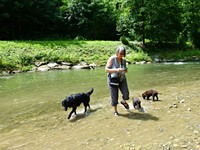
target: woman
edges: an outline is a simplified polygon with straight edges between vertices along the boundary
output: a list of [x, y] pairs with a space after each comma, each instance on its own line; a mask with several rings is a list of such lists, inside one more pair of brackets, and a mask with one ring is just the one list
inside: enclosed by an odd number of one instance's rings
[[108, 75], [108, 84], [110, 91], [112, 101], [111, 104], [113, 106], [114, 110], [114, 115], [117, 116], [119, 115], [117, 109], [118, 100], [118, 96], [119, 90], [121, 91], [122, 95], [122, 99], [121, 104], [127, 109], [129, 109], [129, 106], [127, 102], [125, 101], [129, 99], [129, 92], [126, 78], [125, 73], [129, 72], [128, 71], [126, 67], [126, 61], [124, 57], [126, 56], [126, 50], [123, 46], [119, 46], [116, 52], [116, 55], [109, 58], [105, 68], [105, 70]]

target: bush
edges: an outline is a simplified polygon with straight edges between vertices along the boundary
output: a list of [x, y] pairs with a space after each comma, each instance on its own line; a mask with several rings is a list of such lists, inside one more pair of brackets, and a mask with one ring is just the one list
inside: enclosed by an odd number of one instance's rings
[[151, 57], [147, 55], [149, 54], [145, 53], [142, 51], [137, 52], [133, 51], [131, 54], [127, 55], [127, 61], [134, 63], [132, 62], [145, 61], [152, 61]]
[[129, 45], [129, 41], [127, 37], [123, 36], [122, 37], [121, 35], [120, 40], [124, 45]]

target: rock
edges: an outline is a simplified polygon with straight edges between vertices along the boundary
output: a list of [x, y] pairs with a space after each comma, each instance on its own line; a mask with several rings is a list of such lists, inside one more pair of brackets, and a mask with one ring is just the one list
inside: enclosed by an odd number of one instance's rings
[[141, 62], [137, 62], [134, 64], [146, 64], [146, 61], [139, 61]]
[[179, 145], [175, 143], [176, 144], [173, 144], [174, 149], [175, 148], [178, 148]]
[[76, 65], [71, 68], [75, 69], [90, 69], [90, 66], [86, 66]]
[[179, 147], [183, 148], [187, 148], [187, 145], [182, 145]]
[[200, 145], [197, 145], [196, 148], [199, 149], [200, 149]]
[[74, 69], [90, 69], [91, 67], [85, 62], [80, 62], [80, 63], [72, 67]]
[[51, 68], [57, 67], [59, 65], [56, 63], [48, 63], [47, 66]]
[[44, 61], [40, 62], [35, 62], [35, 66], [39, 67], [43, 65], [46, 65], [48, 63], [46, 62], [42, 62]]
[[178, 139], [174, 139], [175, 144], [176, 143], [179, 143], [181, 141]]
[[68, 62], [61, 62], [61, 65], [72, 66], [73, 66], [73, 64]]
[[161, 62], [161, 60], [159, 58], [155, 57], [154, 60], [156, 62]]
[[63, 70], [71, 69], [71, 66], [64, 65], [60, 65], [55, 67], [52, 69]]
[[45, 71], [49, 71], [50, 68], [46, 65], [44, 65], [39, 67], [38, 66], [37, 71], [41, 71], [41, 72]]
[[173, 64], [177, 65], [181, 65], [185, 63], [181, 62], [176, 62]]
[[173, 104], [169, 106], [169, 110], [171, 108], [177, 108], [178, 107], [176, 103], [174, 102]]
[[180, 103], [184, 103], [185, 101], [183, 98], [180, 102]]
[[94, 69], [97, 65], [93, 63], [88, 65], [90, 66], [90, 68]]
[[10, 73], [14, 74], [23, 72], [20, 70], [14, 70], [10, 72]]
[[199, 131], [195, 130], [194, 129], [194, 134], [197, 135], [199, 134]]
[[173, 105], [177, 105], [176, 102], [173, 102]]

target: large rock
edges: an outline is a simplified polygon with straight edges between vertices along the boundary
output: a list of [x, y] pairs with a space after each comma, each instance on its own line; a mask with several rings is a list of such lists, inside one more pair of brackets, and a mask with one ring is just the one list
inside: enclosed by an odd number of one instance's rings
[[51, 69], [46, 65], [44, 65], [39, 67], [35, 70], [43, 72], [44, 71], [49, 71]]
[[57, 66], [51, 69], [64, 70], [71, 69], [71, 67], [67, 65], [61, 65]]
[[90, 69], [91, 68], [90, 65], [89, 65], [85, 62], [80, 62], [80, 63], [72, 67], [74, 69]]
[[54, 63], [50, 62], [52, 63], [48, 63], [47, 66], [51, 68], [54, 68], [60, 66], [58, 64], [53, 62]]

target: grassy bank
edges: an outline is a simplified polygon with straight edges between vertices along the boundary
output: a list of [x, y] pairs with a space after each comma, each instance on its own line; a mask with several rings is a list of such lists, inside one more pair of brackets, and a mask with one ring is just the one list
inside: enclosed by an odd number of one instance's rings
[[[122, 45], [122, 43], [118, 41], [87, 41], [69, 40], [65, 40], [67, 41], [61, 40], [63, 41], [0, 41], [0, 72], [14, 70], [28, 71], [33, 69], [36, 62], [59, 62], [63, 61], [73, 63], [71, 64], [76, 64], [82, 61], [89, 63], [94, 63], [99, 66], [105, 65], [106, 62], [109, 56], [113, 55], [119, 45]], [[189, 60], [194, 57], [200, 58], [200, 50], [186, 50], [184, 51], [168, 51], [156, 52], [160, 58], [175, 59], [179, 59], [186, 58]], [[132, 63], [138, 61], [152, 61], [155, 54], [152, 49], [150, 53], [144, 52], [144, 51], [135, 47], [134, 49], [130, 47], [126, 46], [127, 50], [127, 60]]]

